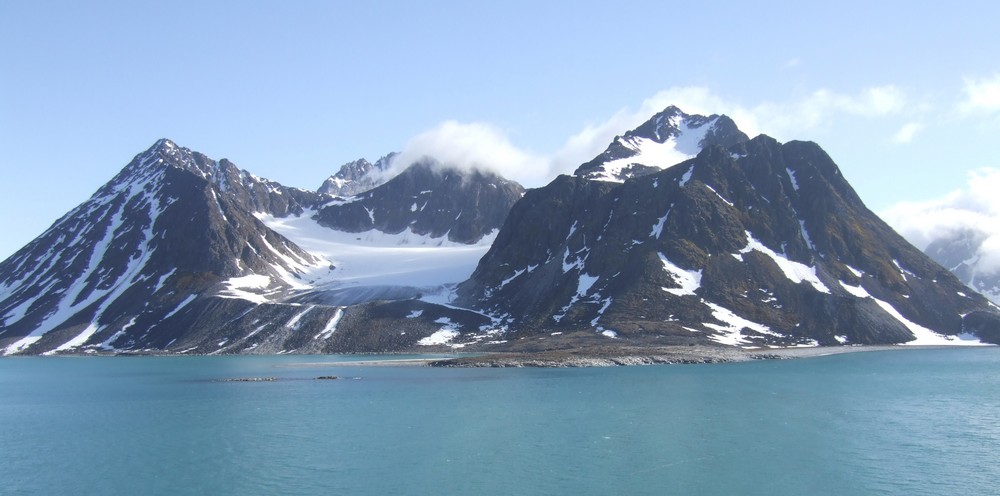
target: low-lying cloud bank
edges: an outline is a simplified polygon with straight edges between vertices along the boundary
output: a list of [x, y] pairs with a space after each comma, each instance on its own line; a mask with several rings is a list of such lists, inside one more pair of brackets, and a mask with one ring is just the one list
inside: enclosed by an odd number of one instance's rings
[[971, 238], [974, 242], [980, 240], [977, 251], [978, 261], [973, 261], [980, 273], [1000, 273], [1000, 193], [1000, 169], [984, 168], [970, 172], [966, 186], [941, 198], [923, 202], [902, 202], [878, 214], [909, 241], [923, 251], [934, 240], [952, 238], [961, 234]]

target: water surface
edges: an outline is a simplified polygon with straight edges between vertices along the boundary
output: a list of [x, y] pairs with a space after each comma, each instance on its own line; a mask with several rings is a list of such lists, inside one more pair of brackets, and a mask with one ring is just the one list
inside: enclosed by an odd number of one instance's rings
[[[323, 363], [372, 359], [368, 357], [112, 357], [4, 358], [0, 362], [0, 494], [461, 494], [995, 494], [1000, 469], [1000, 348], [870, 352], [805, 359], [728, 364], [571, 369], [435, 369], [423, 367], [368, 367]], [[278, 377], [276, 382], [219, 382], [220, 378]], [[320, 374], [356, 379], [318, 381]]]

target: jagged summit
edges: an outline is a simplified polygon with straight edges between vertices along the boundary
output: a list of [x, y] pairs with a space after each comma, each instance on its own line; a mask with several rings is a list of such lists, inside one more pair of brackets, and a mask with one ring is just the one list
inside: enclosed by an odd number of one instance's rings
[[736, 124], [728, 116], [715, 114], [708, 116], [686, 113], [675, 106], [669, 106], [636, 128], [616, 137], [604, 152], [592, 160], [580, 166], [575, 172], [576, 176], [597, 180], [619, 182], [629, 178], [650, 174], [694, 157], [702, 149], [711, 145], [729, 146], [747, 140], [748, 136], [737, 128]]
[[399, 154], [393, 152], [382, 157], [373, 164], [363, 158], [344, 164], [337, 173], [327, 178], [317, 191], [321, 193], [343, 197], [357, 195], [384, 183], [387, 179], [385, 174], [390, 168], [392, 160]]

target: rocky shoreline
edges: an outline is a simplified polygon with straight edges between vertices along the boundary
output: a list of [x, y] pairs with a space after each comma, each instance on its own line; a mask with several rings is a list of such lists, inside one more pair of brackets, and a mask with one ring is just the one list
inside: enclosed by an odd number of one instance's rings
[[425, 364], [432, 367], [489, 367], [493, 368], [522, 367], [556, 368], [563, 367], [602, 367], [634, 365], [726, 363], [815, 357], [847, 353], [942, 348], [941, 346], [912, 346], [886, 345], [882, 346], [848, 346], [745, 349], [725, 347], [699, 346], [689, 346], [622, 348], [584, 348], [567, 350], [513, 353], [493, 353], [475, 356], [445, 359], [427, 360]]
[[545, 368], [568, 367], [601, 367], [633, 365], [727, 363], [784, 358], [767, 350], [747, 351], [735, 348], [696, 346], [698, 347], [675, 346], [673, 347], [641, 348], [584, 348], [564, 350], [515, 353], [491, 353], [482, 355], [429, 361], [425, 364], [432, 367], [536, 367]]

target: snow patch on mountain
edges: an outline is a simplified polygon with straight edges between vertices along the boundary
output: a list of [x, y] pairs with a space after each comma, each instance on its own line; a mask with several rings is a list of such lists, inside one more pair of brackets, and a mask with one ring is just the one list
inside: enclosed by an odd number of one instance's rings
[[839, 280], [840, 285], [850, 294], [858, 298], [870, 298], [889, 315], [904, 325], [914, 336], [914, 340], [902, 344], [915, 345], [921, 346], [928, 345], [985, 345], [977, 337], [965, 335], [954, 336], [948, 335], [943, 335], [909, 320], [902, 315], [889, 303], [872, 296], [861, 286], [854, 286]]
[[971, 336], [954, 336], [942, 335], [932, 330], [911, 321], [907, 319], [901, 314], [888, 302], [872, 297], [876, 304], [877, 304], [891, 316], [902, 324], [914, 335], [915, 339], [901, 344], [906, 346], [971, 345], [984, 345], [979, 339]]
[[676, 139], [671, 138], [661, 144], [653, 140], [640, 137], [625, 138], [617, 137], [616, 142], [626, 148], [634, 151], [635, 155], [625, 158], [613, 160], [603, 165], [600, 170], [587, 177], [591, 179], [612, 182], [624, 182], [623, 171], [634, 164], [638, 164], [665, 169], [691, 158], [697, 153], [687, 153], [680, 148]]
[[721, 344], [735, 346], [750, 345], [750, 340], [741, 333], [744, 328], [763, 334], [780, 337], [783, 335], [772, 331], [768, 326], [754, 322], [739, 316], [729, 309], [713, 303], [702, 301], [711, 309], [713, 318], [725, 324], [705, 323], [701, 324], [718, 332], [709, 338]]
[[747, 246], [738, 253], [732, 255], [739, 260], [744, 261], [742, 255], [753, 251], [757, 251], [771, 258], [785, 276], [789, 280], [797, 284], [804, 281], [809, 283], [813, 288], [822, 293], [830, 293], [830, 291], [817, 276], [816, 267], [810, 267], [798, 262], [791, 261], [784, 255], [775, 252], [754, 238], [751, 233], [747, 231]]
[[216, 296], [227, 298], [243, 299], [249, 301], [259, 304], [267, 303], [272, 301], [262, 293], [273, 284], [269, 276], [253, 274], [245, 276], [230, 278], [222, 283], [224, 288]]
[[449, 344], [452, 340], [460, 335], [460, 333], [450, 327], [444, 327], [430, 335], [417, 341], [417, 345], [423, 346], [444, 345]]
[[665, 291], [678, 296], [695, 295], [695, 291], [700, 287], [702, 275], [702, 270], [695, 271], [682, 269], [670, 261], [660, 252], [659, 257], [664, 266], [664, 270], [672, 277], [674, 282], [680, 287], [676, 288], [661, 288]]

